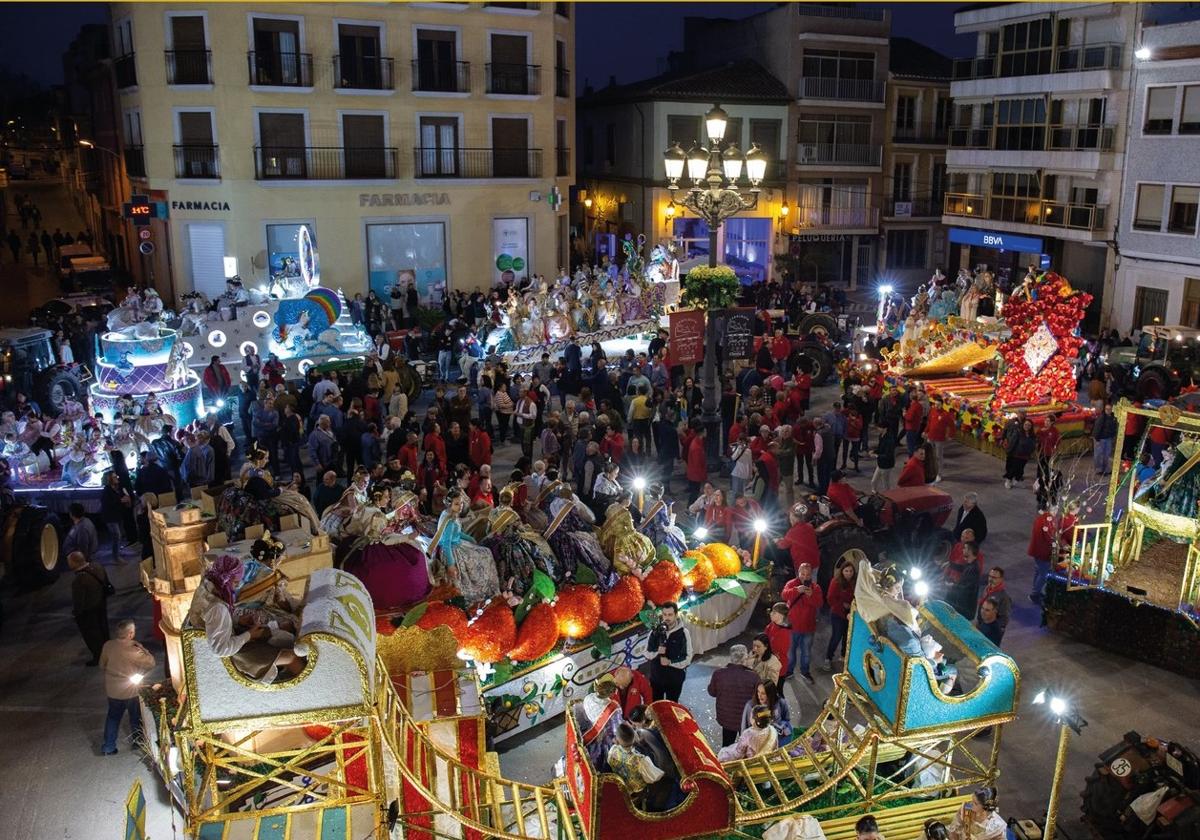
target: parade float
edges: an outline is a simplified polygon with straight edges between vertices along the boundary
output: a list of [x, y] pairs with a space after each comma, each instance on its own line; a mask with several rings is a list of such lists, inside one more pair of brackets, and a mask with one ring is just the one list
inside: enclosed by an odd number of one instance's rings
[[580, 268], [572, 278], [564, 274], [551, 284], [538, 276], [525, 292], [510, 291], [505, 303], [495, 302], [483, 342], [486, 352], [498, 354], [513, 372], [528, 371], [547, 352], [553, 359], [573, 341], [583, 346], [593, 343], [608, 344], [632, 336], [657, 331], [666, 307], [674, 305], [679, 295], [679, 264], [670, 245], [662, 244], [653, 247], [648, 264], [642, 254], [647, 240], [643, 234], [635, 239], [630, 235], [621, 242], [625, 260], [619, 272], [613, 267]]
[[[939, 397], [958, 414], [958, 438], [965, 444], [1002, 458], [1000, 443], [1006, 422], [1019, 408], [1039, 428], [1052, 418], [1062, 437], [1059, 454], [1074, 454], [1090, 448], [1089, 430], [1093, 409], [1078, 405], [1074, 363], [1082, 343], [1078, 328], [1092, 296], [1073, 289], [1065, 278], [1050, 271], [1035, 276], [1032, 271], [1011, 295], [992, 294], [986, 271], [972, 280], [961, 278], [956, 287], [939, 286], [936, 275], [929, 288], [920, 290], [905, 318], [899, 319], [892, 309], [882, 307], [878, 329], [881, 334], [899, 334], [893, 348], [883, 351], [880, 368], [892, 385], [900, 387], [919, 383], [930, 395]], [[977, 314], [980, 301], [994, 301], [1000, 318]]]
[[[607, 840], [637, 832], [660, 839], [762, 835], [769, 827], [816, 819], [829, 840], [852, 837], [855, 819], [870, 812], [893, 837], [918, 833], [928, 818], [949, 822], [977, 787], [995, 783], [1002, 726], [1016, 717], [1020, 685], [1016, 665], [944, 602], [910, 606], [894, 577], [861, 565], [845, 671], [835, 676], [833, 693], [808, 730], [752, 758], [721, 762], [689, 709], [663, 700], [648, 706], [677, 774], [681, 798], [668, 812], [648, 812], [619, 775], [594, 763], [576, 714], [564, 719], [564, 774], [537, 785], [508, 778], [485, 736], [492, 724], [489, 704], [479, 689], [480, 663], [498, 662], [513, 642], [532, 652], [595, 621], [593, 600], [560, 590], [556, 602], [538, 601], [517, 623], [508, 604], [484, 606], [467, 619], [430, 604], [415, 621], [376, 626], [376, 605], [366, 587], [349, 572], [327, 568], [312, 570], [301, 597], [280, 594], [280, 584], [257, 588], [253, 603], [236, 594], [218, 597], [226, 581], [245, 587], [243, 565], [224, 554], [208, 566], [181, 635], [181, 691], [168, 684], [146, 687], [141, 697], [152, 761], [163, 777], [187, 836], [202, 838], [340, 838], [370, 834], [417, 838], [589, 838]], [[196, 620], [210, 627], [228, 602], [232, 612], [269, 610], [275, 626], [293, 631], [260, 643], [281, 667], [268, 676], [246, 670], [256, 656], [219, 654]], [[126, 831], [144, 831], [146, 797], [136, 784], [127, 809]], [[897, 646], [894, 623], [899, 621], [928, 654], [907, 654]], [[646, 585], [664, 596], [686, 586], [687, 573]], [[955, 662], [960, 693], [949, 697], [949, 661]], [[690, 572], [705, 567], [703, 551]], [[641, 598], [629, 598], [627, 608], [640, 608]]]
[[[1101, 521], [1076, 526], [1065, 559], [1048, 583], [1044, 606], [1045, 623], [1053, 630], [1094, 645], [1189, 676], [1200, 676], [1196, 652], [1200, 644], [1200, 457], [1200, 417], [1188, 395], [1176, 402], [1136, 407], [1121, 399], [1114, 412], [1118, 431], [1114, 449], [1118, 456], [1127, 453], [1111, 471]], [[1175, 440], [1163, 453], [1160, 466], [1139, 469], [1137, 459], [1148, 440]], [[1130, 441], [1131, 429], [1142, 428]]]

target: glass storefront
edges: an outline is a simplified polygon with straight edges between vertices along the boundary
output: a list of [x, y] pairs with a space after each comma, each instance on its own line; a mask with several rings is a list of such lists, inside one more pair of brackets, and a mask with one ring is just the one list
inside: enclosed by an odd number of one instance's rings
[[270, 276], [274, 279], [301, 275], [301, 229], [306, 228], [314, 253], [317, 248], [317, 241], [315, 224], [308, 222], [287, 222], [283, 223], [267, 223], [266, 231], [268, 263]]
[[367, 241], [370, 289], [386, 301], [392, 287], [399, 282], [415, 283], [422, 306], [440, 306], [447, 290], [446, 222], [399, 222], [367, 225]]
[[772, 222], [771, 218], [735, 217], [726, 221], [724, 225], [724, 241], [723, 250], [725, 263], [734, 269], [742, 283], [746, 285], [767, 281], [770, 271]]

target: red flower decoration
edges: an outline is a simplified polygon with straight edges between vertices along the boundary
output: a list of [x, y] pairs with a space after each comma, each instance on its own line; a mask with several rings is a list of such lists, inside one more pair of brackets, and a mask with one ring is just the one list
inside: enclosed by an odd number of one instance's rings
[[523, 619], [518, 629], [515, 644], [508, 656], [515, 662], [535, 661], [550, 652], [558, 641], [559, 635], [556, 616], [553, 608], [544, 601], [535, 605]]

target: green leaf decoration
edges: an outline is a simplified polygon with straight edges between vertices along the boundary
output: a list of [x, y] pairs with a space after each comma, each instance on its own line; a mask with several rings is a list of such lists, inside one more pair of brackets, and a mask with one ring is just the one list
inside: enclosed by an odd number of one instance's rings
[[656, 611], [650, 607], [644, 607], [638, 614], [637, 618], [645, 627], [652, 627], [656, 621]]
[[587, 566], [583, 564], [579, 564], [576, 569], [574, 576], [574, 581], [579, 584], [596, 585], [598, 580], [594, 572]]
[[678, 564], [681, 574], [686, 575], [695, 568], [698, 563], [698, 558], [694, 557], [684, 557], [679, 560]]
[[761, 574], [752, 570], [741, 570], [736, 576], [737, 580], [750, 583], [766, 583], [766, 578]]
[[734, 302], [740, 292], [740, 284], [733, 269], [728, 266], [723, 265], [712, 268], [705, 266], [698, 266], [689, 270], [682, 284], [681, 305], [711, 310], [726, 308]]
[[405, 615], [400, 625], [402, 627], [407, 627], [414, 626], [424, 615], [428, 608], [428, 602], [424, 602], [409, 610]]
[[501, 685], [511, 679], [513, 671], [513, 664], [508, 660], [503, 660], [494, 664], [494, 671], [487, 681], [492, 685]]
[[607, 630], [603, 628], [598, 628], [591, 635], [588, 640], [594, 647], [594, 651], [600, 653], [598, 658], [610, 656], [612, 649], [612, 640]]
[[535, 591], [547, 602], [553, 600], [556, 593], [556, 588], [552, 579], [543, 572], [535, 570], [533, 576], [533, 580], [531, 589]]
[[745, 597], [746, 593], [744, 587], [737, 580], [730, 578], [720, 578], [715, 581], [716, 585], [727, 593], [741, 597]]

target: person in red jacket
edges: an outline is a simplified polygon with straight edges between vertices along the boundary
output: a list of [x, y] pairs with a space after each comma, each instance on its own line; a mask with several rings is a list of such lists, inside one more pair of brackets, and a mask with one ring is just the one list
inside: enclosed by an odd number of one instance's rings
[[776, 687], [782, 692], [784, 674], [791, 674], [789, 657], [791, 642], [791, 631], [787, 624], [788, 607], [783, 601], [773, 604], [769, 612], [769, 622], [764, 631], [768, 638], [772, 653], [780, 659], [781, 665], [781, 675]]
[[832, 672], [834, 656], [840, 651], [839, 659], [844, 660], [845, 656], [849, 622], [849, 613], [854, 597], [857, 578], [857, 566], [854, 560], [847, 558], [840, 561], [828, 586], [827, 601], [830, 609], [831, 627], [831, 635], [826, 651], [823, 671]]
[[809, 407], [810, 403], [812, 383], [812, 378], [810, 374], [802, 368], [799, 368], [794, 377], [794, 388], [798, 392], [802, 410], [807, 411]]
[[604, 438], [600, 444], [600, 451], [606, 455], [613, 462], [619, 464], [623, 461], [625, 449], [625, 438], [623, 434], [610, 426], [606, 431]]
[[219, 357], [215, 355], [211, 357], [210, 365], [205, 368], [202, 377], [205, 401], [215, 405], [218, 400], [223, 400], [227, 395], [231, 386], [231, 377], [228, 370], [221, 362]]
[[810, 672], [810, 665], [812, 641], [816, 626], [816, 619], [823, 603], [822, 589], [813, 578], [811, 565], [805, 563], [798, 566], [796, 577], [785, 585], [781, 596], [788, 607], [788, 617], [792, 635], [789, 653], [789, 673], [783, 676], [790, 676], [798, 665], [801, 676], [810, 682], [815, 682]]
[[409, 471], [416, 475], [420, 459], [417, 434], [414, 432], [408, 432], [406, 438], [406, 442], [400, 446], [397, 452], [397, 458], [404, 469]]
[[621, 665], [611, 672], [617, 686], [616, 698], [622, 709], [623, 715], [627, 718], [634, 708], [647, 705], [653, 701], [652, 690], [648, 679], [645, 674], [626, 665]]
[[924, 448], [918, 448], [905, 464], [897, 481], [897, 487], [916, 486], [923, 486], [925, 482], [925, 452]]
[[480, 418], [473, 418], [471, 422], [471, 428], [469, 438], [469, 457], [472, 465], [477, 468], [492, 463], [492, 442], [490, 436], [483, 426]]
[[[1146, 418], [1132, 412], [1127, 414], [1125, 426], [1123, 447], [1121, 455], [1121, 459], [1135, 461], [1138, 448], [1141, 444], [1141, 438]], [[1142, 408], [1142, 403], [1134, 401], [1133, 408]]]
[[705, 427], [699, 426], [688, 447], [686, 454], [686, 469], [685, 474], [689, 488], [689, 504], [699, 496], [702, 485], [708, 478], [706, 448], [705, 444], [706, 432]]
[[858, 496], [854, 488], [845, 481], [845, 474], [840, 470], [834, 470], [831, 474], [831, 480], [826, 493], [832, 506], [831, 510], [843, 513], [858, 525], [862, 525], [862, 521], [857, 511], [858, 503]]
[[775, 371], [783, 376], [787, 376], [786, 363], [791, 351], [791, 342], [784, 334], [782, 329], [776, 327], [770, 346], [770, 352], [775, 364]]
[[437, 462], [444, 472], [447, 468], [447, 457], [445, 443], [441, 433], [441, 425], [435, 422], [432, 426], [430, 431], [425, 437], [423, 443], [423, 449], [434, 453]]
[[1051, 570], [1055, 544], [1059, 531], [1056, 512], [1054, 507], [1039, 513], [1033, 523], [1027, 551], [1035, 566], [1033, 584], [1029, 599], [1038, 605], [1042, 602], [1045, 585]]
[[944, 445], [954, 428], [955, 422], [954, 414], [947, 408], [940, 398], [932, 404], [925, 430], [925, 437], [932, 445], [938, 470], [934, 483], [939, 483], [943, 480], [940, 473], [944, 463]]
[[1057, 428], [1057, 415], [1052, 414], [1047, 416], [1043, 424], [1036, 433], [1037, 443], [1037, 481], [1040, 487], [1048, 487], [1053, 475], [1052, 462], [1061, 438], [1061, 434]]
[[909, 395], [909, 403], [903, 414], [903, 419], [906, 443], [909, 455], [912, 456], [919, 447], [921, 436], [922, 423], [924, 418], [924, 412], [921, 402], [917, 397], [914, 389]]
[[783, 537], [776, 540], [777, 547], [789, 552], [793, 570], [803, 565], [816, 566], [821, 562], [815, 530], [808, 520], [807, 510], [803, 504], [796, 504], [789, 512], [790, 527]]

